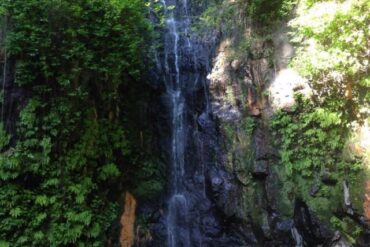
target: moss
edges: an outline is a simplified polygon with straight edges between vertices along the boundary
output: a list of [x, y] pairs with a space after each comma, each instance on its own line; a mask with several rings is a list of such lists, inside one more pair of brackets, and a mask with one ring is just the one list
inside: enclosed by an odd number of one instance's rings
[[250, 183], [248, 186], [244, 187], [243, 194], [243, 210], [245, 215], [255, 224], [257, 224], [261, 226], [264, 225], [265, 216], [266, 212], [265, 209], [266, 203], [264, 197], [264, 188], [262, 183], [257, 181], [253, 181], [252, 177], [250, 177]]
[[236, 99], [233, 88], [232, 89], [232, 85], [227, 85], [226, 88], [225, 100], [228, 104], [233, 105], [237, 104], [236, 103]]

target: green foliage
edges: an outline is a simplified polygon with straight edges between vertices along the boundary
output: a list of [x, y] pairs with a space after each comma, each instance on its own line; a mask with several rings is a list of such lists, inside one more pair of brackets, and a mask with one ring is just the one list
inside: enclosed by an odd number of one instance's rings
[[157, 197], [163, 190], [165, 184], [165, 180], [163, 178], [163, 173], [165, 172], [158, 168], [164, 167], [157, 161], [146, 160], [141, 166], [137, 165], [139, 169], [134, 172], [134, 174], [130, 175], [136, 178], [133, 184], [134, 188], [133, 191], [135, 195], [141, 198], [153, 199]]
[[[296, 100], [297, 104], [294, 112], [290, 113], [281, 111], [277, 113], [272, 122], [271, 126], [279, 148], [281, 156], [279, 166], [276, 170], [280, 177], [281, 181], [281, 210], [288, 215], [292, 213], [285, 209], [290, 207], [296, 197], [303, 198], [318, 215], [328, 222], [336, 210], [342, 207], [343, 197], [343, 191], [342, 184], [345, 179], [355, 188], [351, 192], [352, 200], [355, 207], [361, 208], [362, 202], [362, 187], [364, 176], [363, 167], [359, 161], [355, 159], [345, 159], [343, 152], [344, 146], [348, 137], [348, 129], [341, 119], [340, 113], [330, 111], [329, 109], [317, 107], [314, 103], [297, 94]], [[319, 189], [316, 196], [310, 195], [310, 190], [315, 185]], [[337, 183], [333, 185], [324, 184], [324, 178], [329, 178]], [[356, 226], [352, 221], [351, 229]]]
[[250, 17], [256, 22], [263, 25], [270, 24], [282, 18], [286, 18], [290, 14], [297, 2], [297, 0], [250, 0], [247, 8], [247, 12]]
[[218, 0], [220, 1], [214, 0], [210, 0], [207, 9], [202, 13], [200, 17], [199, 22], [194, 25], [194, 29], [199, 32], [204, 32], [210, 29], [217, 29], [221, 30], [226, 33], [230, 33], [238, 25], [235, 22], [235, 14], [238, 12], [239, 2], [235, 3], [231, 3], [228, 1]]
[[[10, 56], [17, 61], [16, 74], [16, 83], [25, 89], [32, 95], [20, 115], [17, 132], [17, 143], [9, 148], [9, 137], [1, 124], [0, 133], [0, 144], [2, 151], [0, 158], [0, 246], [104, 246], [107, 238], [107, 231], [120, 211], [114, 198], [121, 183], [122, 174], [126, 173], [132, 152], [132, 146], [127, 137], [126, 122], [122, 114], [125, 110], [125, 93], [124, 88], [131, 84], [139, 82], [150, 38], [151, 28], [143, 14], [145, 10], [144, 2], [137, 0], [65, 0], [1, 0], [1, 8], [11, 23], [6, 42], [6, 47]], [[134, 176], [127, 183], [135, 181]]]
[[236, 30], [238, 25], [242, 25], [246, 19], [251, 18], [255, 23], [264, 28], [276, 22], [289, 16], [296, 5], [298, 1], [296, 0], [247, 0], [249, 1], [241, 0], [232, 1], [224, 0], [213, 0], [208, 4], [208, 8], [204, 11], [200, 18], [201, 24], [196, 28], [203, 30], [209, 28], [216, 28], [221, 30], [226, 33], [231, 33]]
[[242, 123], [242, 128], [245, 132], [248, 138], [251, 139], [256, 128], [258, 123], [254, 117], [246, 117]]
[[242, 61], [248, 58], [248, 54], [249, 56], [252, 50], [251, 48], [253, 43], [253, 42], [257, 41], [252, 37], [241, 37], [240, 40], [234, 41], [235, 43], [232, 47], [232, 49], [228, 55], [228, 60], [230, 61], [237, 60]]
[[274, 119], [272, 126], [282, 138], [281, 147], [281, 160], [285, 167], [289, 176], [296, 172], [306, 176], [311, 176], [314, 171], [334, 171], [337, 167], [338, 160], [343, 148], [343, 140], [345, 133], [342, 133], [340, 116], [335, 112], [330, 112], [322, 108], [316, 108], [311, 104], [302, 98], [298, 97], [299, 102], [297, 108], [298, 113], [293, 115], [282, 112], [278, 113]]
[[[350, 127], [354, 120], [361, 123], [368, 117], [370, 104], [369, 97], [368, 41], [369, 9], [369, 1], [363, 0], [328, 1], [306, 0], [298, 3], [296, 17], [289, 23], [292, 30], [292, 41], [296, 43], [297, 51], [290, 65], [310, 81], [313, 92], [312, 101], [297, 96], [297, 104], [293, 113], [279, 112], [274, 119], [271, 125], [278, 143], [281, 156], [279, 167], [277, 171], [281, 179], [282, 193], [281, 191], [282, 210], [288, 208], [294, 198], [299, 197], [303, 198], [316, 213], [338, 230], [352, 242], [360, 234], [360, 227], [349, 219], [339, 219], [333, 216], [333, 212], [343, 207], [343, 192], [342, 183], [345, 179], [351, 183], [351, 197], [354, 208], [362, 209], [363, 183], [365, 174], [364, 165], [352, 155], [346, 155], [344, 151], [351, 131]], [[313, 185], [318, 186], [318, 192], [314, 197], [309, 193]], [[329, 186], [323, 182], [326, 177], [337, 183]]]
[[336, 229], [340, 231], [350, 242], [351, 244], [355, 244], [356, 243], [356, 239], [362, 232], [362, 231], [361, 227], [357, 226], [354, 226], [352, 222], [347, 219], [342, 220], [334, 216], [330, 219], [330, 221], [331, 225]]
[[9, 143], [10, 139], [10, 137], [6, 132], [2, 123], [0, 125], [0, 150], [1, 150], [6, 147]]
[[297, 18], [294, 19], [289, 23], [293, 30], [292, 36], [298, 47], [297, 54], [292, 62], [292, 66], [311, 81], [312, 85], [315, 90], [315, 99], [323, 106], [329, 108], [333, 111], [338, 111], [342, 114], [341, 117], [344, 121], [360, 120], [366, 118], [367, 113], [364, 108], [369, 108], [370, 104], [369, 69], [369, 61], [368, 34], [370, 18], [370, 3], [366, 0], [347, 0], [345, 1], [301, 1], [298, 10]]

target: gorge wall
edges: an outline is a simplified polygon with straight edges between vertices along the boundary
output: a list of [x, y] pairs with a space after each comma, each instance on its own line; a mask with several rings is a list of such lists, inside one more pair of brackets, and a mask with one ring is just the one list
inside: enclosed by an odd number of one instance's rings
[[[279, 137], [273, 134], [272, 122], [278, 111], [292, 116], [296, 115], [297, 92], [305, 98], [312, 98], [313, 91], [308, 81], [300, 76], [298, 72], [288, 66], [295, 53], [288, 34], [289, 30], [287, 22], [281, 21], [270, 29], [266, 29], [245, 12], [248, 5], [241, 1], [223, 1], [222, 4], [191, 1], [165, 1], [165, 30], [162, 39], [165, 43], [163, 49], [156, 53], [157, 65], [157, 78], [164, 76], [165, 85], [172, 80], [182, 85], [180, 101], [168, 100], [168, 89], [163, 88], [163, 109], [168, 109], [160, 121], [163, 144], [166, 160], [172, 160], [169, 165], [169, 186], [159, 223], [152, 224], [153, 240], [148, 246], [163, 246], [163, 240], [170, 246], [350, 246], [357, 240], [349, 232], [362, 230], [357, 241], [357, 246], [366, 246], [368, 224], [362, 208], [364, 179], [346, 182], [348, 178], [337, 178], [335, 173], [317, 171], [315, 179], [302, 177], [297, 180], [291, 179], [285, 171], [281, 162], [281, 151], [277, 145]], [[173, 104], [180, 104], [183, 111], [181, 115], [183, 132], [176, 141], [182, 141], [181, 151], [184, 158], [181, 162], [181, 195], [173, 195], [173, 182], [179, 175], [174, 174], [173, 149], [169, 148], [176, 132], [169, 136], [167, 130], [177, 128], [173, 118], [175, 112]], [[345, 231], [333, 222], [346, 224]], [[207, 17], [215, 22], [207, 26]]]
[[1, 27], [0, 98], [1, 109], [0, 132], [0, 247], [48, 246], [169, 247], [323, 246], [370, 246], [370, 118], [370, 41], [369, 37], [370, 7], [368, 0], [103, 0], [0, 0]]

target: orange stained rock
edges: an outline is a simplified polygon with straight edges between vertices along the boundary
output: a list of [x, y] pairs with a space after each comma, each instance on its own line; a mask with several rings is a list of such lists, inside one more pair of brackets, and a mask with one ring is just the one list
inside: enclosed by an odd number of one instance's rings
[[248, 88], [248, 93], [247, 97], [248, 107], [250, 115], [255, 116], [259, 116], [261, 113], [260, 109], [259, 109], [257, 101], [256, 103], [253, 96], [253, 92], [251, 88]]
[[136, 207], [137, 205], [136, 200], [131, 193], [127, 192], [125, 194], [124, 208], [124, 212], [120, 220], [121, 227], [120, 240], [121, 247], [132, 247], [134, 243], [135, 234], [134, 231], [136, 215]]

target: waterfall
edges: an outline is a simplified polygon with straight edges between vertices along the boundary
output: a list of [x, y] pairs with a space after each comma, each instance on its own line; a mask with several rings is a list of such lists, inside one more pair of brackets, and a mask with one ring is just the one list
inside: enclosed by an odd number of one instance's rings
[[295, 242], [295, 247], [303, 247], [303, 239], [299, 232], [298, 231], [296, 227], [293, 227], [291, 230], [291, 234]]
[[198, 15], [204, 10], [202, 6], [196, 5], [191, 5], [191, 1], [185, 0], [159, 0], [163, 10], [160, 23], [163, 23], [162, 38], [163, 45], [158, 48], [154, 55], [156, 66], [155, 77], [163, 83], [161, 99], [165, 110], [165, 123], [159, 128], [163, 128], [163, 151], [167, 159], [169, 179], [167, 197], [164, 216], [162, 220], [166, 232], [162, 235], [167, 243], [159, 242], [160, 246], [177, 247], [200, 247], [215, 242], [215, 238], [210, 236], [220, 236], [222, 227], [214, 206], [208, 197], [211, 190], [206, 185], [206, 181], [215, 162], [216, 131], [211, 110], [207, 76], [213, 56], [214, 43], [208, 43], [191, 30], [193, 17]]
[[[190, 247], [190, 234], [188, 224], [188, 200], [183, 188], [183, 179], [185, 175], [185, 159], [184, 154], [186, 134], [184, 127], [184, 113], [186, 109], [186, 103], [184, 99], [183, 90], [185, 86], [183, 81], [180, 80], [180, 60], [182, 58], [179, 52], [179, 44], [185, 39], [187, 47], [191, 48], [191, 41], [188, 34], [190, 19], [188, 15], [188, 10], [187, 1], [185, 0], [178, 4], [167, 0], [162, 0], [164, 9], [166, 28], [165, 38], [164, 59], [166, 78], [165, 83], [167, 96], [170, 100], [170, 110], [172, 114], [171, 157], [171, 179], [170, 186], [171, 188], [168, 208], [167, 223], [168, 247], [175, 247], [179, 246], [186, 247]], [[175, 12], [181, 14], [177, 17]], [[182, 8], [181, 12], [176, 8]], [[170, 8], [170, 4], [174, 6]]]
[[346, 207], [347, 213], [351, 214], [352, 215], [354, 213], [352, 207], [352, 203], [350, 197], [350, 193], [348, 181], [343, 181], [343, 188], [344, 198], [344, 202]]

